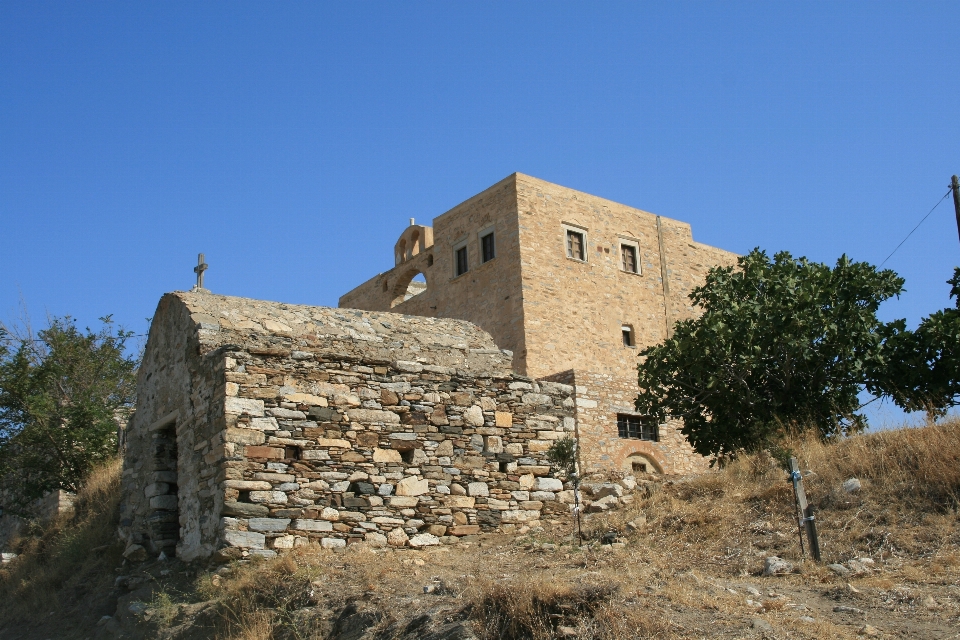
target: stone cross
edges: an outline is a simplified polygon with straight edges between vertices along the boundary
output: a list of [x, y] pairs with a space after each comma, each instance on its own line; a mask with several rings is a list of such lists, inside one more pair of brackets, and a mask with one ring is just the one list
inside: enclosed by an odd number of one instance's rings
[[197, 282], [195, 286], [195, 290], [203, 290], [203, 273], [207, 270], [208, 266], [204, 261], [204, 254], [198, 254], [198, 264], [193, 270], [197, 275]]

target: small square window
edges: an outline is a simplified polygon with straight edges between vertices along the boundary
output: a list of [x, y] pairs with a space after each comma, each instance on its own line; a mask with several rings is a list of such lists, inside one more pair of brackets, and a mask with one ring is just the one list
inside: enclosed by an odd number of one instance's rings
[[632, 326], [628, 325], [623, 325], [621, 326], [623, 345], [626, 347], [634, 347], [635, 343], [634, 334]]
[[468, 263], [467, 246], [462, 246], [455, 249], [455, 275], [460, 276], [468, 271]]
[[658, 425], [649, 417], [626, 414], [617, 414], [618, 435], [620, 438], [631, 439], [637, 439], [656, 442], [659, 441], [659, 432]]
[[585, 261], [585, 234], [571, 229], [567, 229], [566, 235], [567, 257], [577, 260]]
[[481, 262], [485, 263], [495, 258], [495, 243], [494, 234], [492, 231], [480, 237], [481, 253]]

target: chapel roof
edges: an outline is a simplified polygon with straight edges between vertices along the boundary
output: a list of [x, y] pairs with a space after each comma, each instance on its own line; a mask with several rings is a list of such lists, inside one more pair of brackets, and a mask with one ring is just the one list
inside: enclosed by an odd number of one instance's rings
[[163, 316], [176, 310], [188, 314], [203, 353], [226, 347], [268, 353], [271, 349], [296, 355], [297, 351], [319, 355], [323, 353], [369, 362], [391, 362], [402, 361], [497, 374], [510, 372], [512, 353], [499, 349], [489, 334], [470, 322], [445, 318], [434, 318], [348, 309], [291, 304], [220, 295], [203, 292], [175, 292], [166, 294], [161, 300], [153, 323], [163, 324]]

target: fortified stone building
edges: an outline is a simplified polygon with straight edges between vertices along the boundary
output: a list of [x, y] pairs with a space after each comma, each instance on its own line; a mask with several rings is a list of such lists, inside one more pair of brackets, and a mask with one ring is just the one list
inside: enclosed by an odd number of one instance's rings
[[574, 386], [581, 461], [585, 469], [685, 473], [704, 469], [705, 461], [693, 451], [679, 431], [679, 423], [653, 424], [635, 411], [637, 351], [663, 341], [676, 321], [696, 315], [687, 295], [702, 282], [710, 267], [735, 264], [737, 255], [693, 241], [690, 225], [520, 174], [514, 174], [434, 219], [432, 227], [411, 223], [395, 244], [395, 268], [376, 276], [340, 298], [339, 307], [468, 320], [488, 332], [499, 347], [512, 351], [514, 372], [539, 380], [561, 382]]

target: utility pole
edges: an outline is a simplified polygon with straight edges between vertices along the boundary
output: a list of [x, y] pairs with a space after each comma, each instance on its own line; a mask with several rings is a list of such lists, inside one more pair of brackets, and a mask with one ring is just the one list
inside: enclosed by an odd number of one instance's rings
[[956, 219], [958, 228], [958, 235], [960, 235], [960, 182], [957, 175], [953, 175], [951, 181], [951, 186], [953, 193], [953, 197], [955, 208]]

